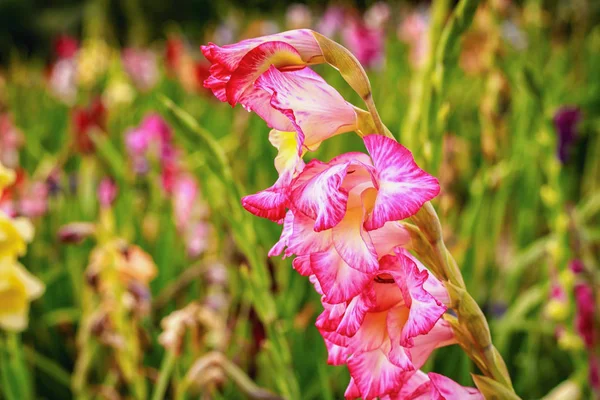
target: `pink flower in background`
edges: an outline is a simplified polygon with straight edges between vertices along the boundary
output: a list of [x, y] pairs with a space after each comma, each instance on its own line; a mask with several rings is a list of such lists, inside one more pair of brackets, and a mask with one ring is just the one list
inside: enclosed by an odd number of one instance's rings
[[409, 14], [399, 25], [397, 33], [398, 39], [409, 45], [410, 49], [410, 55], [409, 60], [414, 67], [419, 67], [423, 65], [427, 54], [429, 45], [427, 32], [429, 28], [429, 17], [426, 12], [417, 10]]
[[178, 230], [184, 237], [188, 255], [193, 258], [197, 257], [203, 253], [208, 247], [208, 237], [210, 228], [204, 220], [207, 216], [208, 212], [200, 197], [200, 189], [195, 179], [189, 175], [182, 174], [175, 179], [172, 190], [173, 209], [176, 225]]
[[[346, 397], [368, 399], [396, 393], [401, 389], [408, 375], [422, 366], [434, 349], [454, 343], [454, 336], [450, 325], [440, 318], [446, 310], [443, 302], [449, 302], [448, 294], [442, 284], [404, 250], [397, 248], [394, 255], [386, 255], [381, 258], [378, 278], [371, 281], [361, 294], [342, 304], [328, 304], [324, 301], [325, 310], [317, 320], [317, 326], [323, 336], [329, 352], [329, 363], [335, 365], [347, 364], [352, 379], [346, 391]], [[323, 286], [315, 283], [318, 292]]]
[[97, 192], [99, 203], [102, 208], [107, 208], [111, 207], [118, 193], [118, 188], [115, 182], [110, 178], [104, 178], [100, 181]]
[[66, 104], [71, 105], [76, 101], [78, 91], [77, 80], [77, 65], [76, 60], [69, 58], [57, 60], [50, 68], [48, 80], [49, 89], [54, 96]]
[[178, 178], [174, 184], [173, 205], [176, 224], [179, 229], [182, 229], [191, 220], [195, 205], [198, 199], [199, 191], [198, 185], [193, 177], [185, 175]]
[[577, 312], [575, 322], [575, 327], [579, 334], [583, 339], [585, 344], [588, 349], [593, 349], [598, 342], [600, 332], [595, 322], [595, 315], [596, 306], [594, 292], [590, 285], [583, 283], [577, 283], [574, 289]]
[[310, 28], [312, 24], [312, 15], [311, 11], [309, 7], [303, 4], [295, 3], [288, 6], [285, 17], [286, 21], [286, 28], [294, 30], [292, 29]]
[[22, 216], [30, 218], [37, 218], [46, 214], [48, 210], [48, 196], [49, 192], [47, 184], [44, 182], [32, 180], [24, 169], [18, 168], [16, 171], [16, 180], [12, 185], [0, 193], [0, 209], [12, 217]]
[[127, 48], [123, 50], [121, 59], [125, 70], [136, 87], [142, 91], [146, 91], [154, 87], [158, 80], [159, 74], [156, 56], [151, 50], [147, 50], [134, 48]]
[[384, 29], [390, 18], [391, 14], [390, 6], [386, 2], [380, 1], [371, 5], [366, 12], [364, 16], [365, 23], [368, 27], [376, 29]]
[[171, 143], [172, 137], [171, 129], [161, 116], [152, 112], [146, 116], [139, 126], [128, 131], [125, 136], [125, 144], [129, 155], [133, 163], [135, 171], [140, 174], [145, 173], [148, 169], [148, 157], [158, 159], [163, 167], [167, 166], [172, 169], [172, 164], [175, 163], [174, 150]]
[[362, 20], [355, 18], [348, 23], [342, 32], [345, 45], [356, 57], [361, 64], [367, 68], [379, 68], [383, 66], [385, 55], [385, 31], [379, 28], [372, 28], [366, 25]]
[[9, 168], [16, 168], [19, 164], [19, 151], [24, 143], [24, 137], [14, 124], [11, 114], [5, 113], [0, 113], [0, 163]]
[[431, 372], [427, 374], [419, 370], [412, 374], [403, 385], [401, 391], [395, 394], [383, 397], [382, 400], [484, 400], [484, 397], [476, 388], [464, 387], [453, 381], [449, 378], [439, 374]]
[[272, 65], [278, 68], [297, 69], [317, 60], [321, 62], [322, 56], [320, 48], [310, 30], [300, 29], [246, 40], [233, 44], [220, 47], [212, 43], [201, 47], [202, 53], [211, 63], [210, 71], [211, 75], [204, 83], [205, 87], [210, 88], [219, 100], [228, 102], [233, 106], [240, 101], [240, 97], [244, 95], [248, 96], [253, 90], [254, 81]]
[[20, 202], [19, 206], [20, 214], [27, 217], [32, 218], [40, 217], [46, 214], [48, 210], [48, 188], [45, 182], [33, 181], [27, 184], [20, 194]]
[[317, 27], [317, 31], [327, 37], [332, 37], [338, 33], [342, 28], [345, 22], [345, 11], [342, 7], [334, 5], [330, 5], [326, 10]]

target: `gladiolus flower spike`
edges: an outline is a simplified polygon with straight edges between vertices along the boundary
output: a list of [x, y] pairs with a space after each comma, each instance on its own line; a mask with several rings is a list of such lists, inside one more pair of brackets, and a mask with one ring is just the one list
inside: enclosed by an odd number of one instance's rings
[[[348, 366], [351, 378], [345, 394], [346, 398], [382, 399], [484, 399], [477, 389], [463, 387], [443, 376], [434, 373], [426, 374], [419, 370], [436, 348], [458, 342], [452, 327], [443, 317], [452, 301], [444, 283], [430, 273], [429, 269], [410, 253], [411, 233], [401, 221], [413, 216], [441, 191], [437, 179], [418, 167], [410, 151], [393, 139], [382, 123], [372, 100], [370, 85], [363, 69], [354, 56], [340, 45], [315, 32], [300, 29], [248, 40], [221, 47], [211, 43], [201, 49], [211, 65], [210, 75], [203, 84], [220, 100], [233, 106], [239, 103], [262, 118], [272, 130], [268, 139], [279, 151], [274, 163], [280, 177], [270, 188], [242, 198], [242, 204], [249, 212], [284, 225], [281, 236], [268, 255], [294, 256], [293, 269], [309, 279], [319, 294], [324, 310], [315, 322], [328, 350], [328, 364]], [[358, 152], [342, 154], [327, 162], [313, 160], [305, 164], [301, 157], [308, 151], [315, 150], [329, 137], [354, 130], [363, 138], [367, 153]], [[312, 64], [327, 62], [336, 68], [368, 105], [368, 113], [352, 105], [308, 66]]]

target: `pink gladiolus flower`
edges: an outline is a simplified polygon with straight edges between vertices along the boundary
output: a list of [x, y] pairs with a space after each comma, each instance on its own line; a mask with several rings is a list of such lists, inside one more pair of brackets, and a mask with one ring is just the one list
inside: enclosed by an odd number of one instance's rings
[[20, 202], [19, 206], [21, 215], [30, 218], [34, 218], [42, 216], [48, 211], [48, 188], [44, 182], [29, 182], [20, 195]]
[[109, 208], [114, 201], [118, 193], [118, 188], [115, 182], [110, 178], [105, 178], [100, 181], [97, 193], [99, 202], [102, 208]]
[[7, 167], [16, 168], [19, 164], [19, 150], [24, 143], [23, 135], [21, 133], [14, 124], [13, 120], [10, 114], [6, 113], [0, 113], [0, 163]]
[[595, 325], [595, 302], [594, 291], [589, 285], [582, 283], [577, 283], [574, 289], [577, 312], [575, 322], [575, 326], [579, 334], [583, 339], [585, 344], [588, 349], [593, 349], [600, 338], [600, 332]]
[[148, 168], [148, 157], [149, 153], [159, 159], [164, 166], [174, 162], [173, 157], [174, 150], [171, 143], [172, 132], [170, 128], [160, 115], [156, 114], [148, 114], [138, 127], [129, 131], [126, 135], [125, 142], [127, 150], [133, 162], [135, 171], [143, 174]]
[[361, 19], [353, 19], [343, 31], [343, 35], [344, 43], [348, 48], [356, 57], [361, 64], [367, 68], [378, 68], [383, 65], [385, 53], [385, 32], [381, 29], [368, 27]]
[[398, 28], [397, 35], [399, 39], [410, 46], [410, 55], [409, 60], [414, 67], [421, 67], [428, 52], [429, 45], [427, 32], [429, 24], [429, 17], [427, 11], [414, 11], [404, 19]]
[[[399, 392], [408, 375], [423, 365], [431, 352], [436, 348], [454, 343], [454, 337], [450, 325], [440, 318], [447, 309], [442, 302], [448, 302], [449, 298], [444, 286], [402, 248], [396, 248], [395, 254], [381, 257], [378, 277], [370, 281], [361, 294], [344, 303], [328, 304], [323, 294], [325, 311], [319, 316], [316, 324], [323, 336], [329, 352], [328, 362], [335, 365], [347, 364], [352, 378], [346, 392], [346, 397], [369, 399]], [[318, 292], [323, 293], [323, 286], [314, 280]]]
[[439, 374], [431, 372], [426, 374], [421, 371], [416, 371], [403, 385], [401, 391], [395, 394], [383, 397], [382, 400], [484, 400], [484, 397], [476, 388], [464, 387], [453, 381], [449, 378]]
[[152, 51], [132, 48], [123, 49], [122, 58], [123, 65], [125, 70], [133, 82], [140, 90], [145, 91], [151, 89], [156, 83], [158, 79], [158, 69], [156, 56]]
[[338, 33], [342, 28], [344, 24], [345, 20], [345, 10], [339, 6], [334, 5], [328, 7], [318, 25], [317, 31], [326, 36], [331, 37]]
[[210, 69], [211, 76], [205, 81], [205, 87], [210, 88], [219, 100], [228, 102], [233, 106], [240, 101], [240, 97], [247, 91], [253, 91], [253, 85], [256, 79], [272, 65], [278, 68], [297, 69], [322, 58], [322, 53], [310, 30], [301, 29], [245, 40], [238, 43], [220, 47], [212, 43], [201, 47], [202, 52], [212, 65]]

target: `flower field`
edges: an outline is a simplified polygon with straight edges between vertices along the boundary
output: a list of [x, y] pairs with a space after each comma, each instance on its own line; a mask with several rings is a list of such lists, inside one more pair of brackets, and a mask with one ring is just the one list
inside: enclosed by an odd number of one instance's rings
[[264, 11], [260, 6], [229, 4], [211, 8], [203, 22], [168, 21], [161, 32], [151, 28], [151, 2], [127, 1], [116, 15], [109, 1], [91, 0], [39, 26], [48, 29], [47, 45], [21, 46], [19, 28], [0, 35], [0, 373], [0, 399], [383, 399], [522, 399], [600, 399], [600, 11], [594, 1], [556, 2], [495, 0], [291, 4]]

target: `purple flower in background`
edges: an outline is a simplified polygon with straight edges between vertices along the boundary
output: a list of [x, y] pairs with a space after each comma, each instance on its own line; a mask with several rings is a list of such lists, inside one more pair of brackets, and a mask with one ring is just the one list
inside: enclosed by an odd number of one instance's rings
[[109, 208], [114, 201], [116, 197], [118, 192], [118, 188], [115, 182], [110, 178], [105, 178], [101, 180], [101, 181], [98, 187], [98, 196], [99, 202], [102, 208]]
[[123, 49], [122, 56], [122, 61], [125, 70], [137, 88], [143, 91], [151, 89], [156, 83], [158, 79], [158, 69], [156, 55], [151, 50], [147, 50], [132, 48]]
[[572, 106], [563, 106], [556, 113], [553, 120], [558, 136], [557, 156], [564, 165], [569, 159], [571, 149], [577, 138], [577, 125], [581, 118], [581, 113], [578, 107]]
[[575, 322], [576, 330], [583, 339], [588, 349], [592, 349], [595, 345], [598, 338], [598, 333], [596, 330], [594, 318], [595, 308], [595, 301], [593, 289], [589, 285], [582, 283], [577, 283], [574, 289], [577, 312]]

